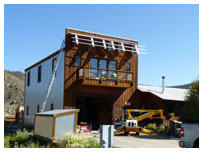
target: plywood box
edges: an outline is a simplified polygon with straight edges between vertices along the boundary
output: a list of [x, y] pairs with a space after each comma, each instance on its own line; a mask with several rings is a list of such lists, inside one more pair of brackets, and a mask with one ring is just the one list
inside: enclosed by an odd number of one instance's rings
[[38, 113], [35, 114], [34, 134], [37, 137], [46, 140], [51, 141], [55, 140], [62, 139], [65, 133], [69, 132], [71, 133], [75, 133], [76, 131], [77, 124], [77, 120], [79, 109], [69, 109], [63, 110], [55, 110]]

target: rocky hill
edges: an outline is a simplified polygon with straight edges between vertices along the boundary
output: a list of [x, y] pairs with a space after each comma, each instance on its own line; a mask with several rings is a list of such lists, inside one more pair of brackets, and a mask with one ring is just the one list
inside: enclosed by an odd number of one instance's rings
[[4, 114], [13, 115], [15, 112], [15, 110], [19, 104], [24, 104], [24, 73], [17, 71], [9, 71], [5, 70], [4, 73]]

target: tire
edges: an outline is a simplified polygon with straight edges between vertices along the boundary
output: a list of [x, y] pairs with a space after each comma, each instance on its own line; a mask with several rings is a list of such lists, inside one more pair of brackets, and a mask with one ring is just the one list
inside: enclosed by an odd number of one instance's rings
[[129, 133], [130, 132], [124, 132], [124, 134], [126, 137]]
[[136, 134], [138, 137], [140, 133], [138, 132], [136, 132]]
[[199, 148], [199, 139], [197, 139], [194, 144], [194, 148]]

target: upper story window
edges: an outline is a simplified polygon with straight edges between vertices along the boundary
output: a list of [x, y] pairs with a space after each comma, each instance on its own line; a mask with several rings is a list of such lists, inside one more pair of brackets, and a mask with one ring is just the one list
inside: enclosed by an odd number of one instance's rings
[[[52, 59], [52, 72], [53, 74], [56, 64], [57, 58], [53, 58], [55, 59]], [[56, 78], [56, 74], [55, 72], [55, 76]]]
[[107, 60], [105, 59], [100, 59], [99, 62], [99, 68], [103, 69], [107, 69]]
[[109, 69], [108, 73], [108, 77], [111, 78], [117, 78], [117, 71], [116, 73], [117, 67], [117, 61], [115, 60], [109, 60], [108, 65], [108, 69]]
[[90, 72], [90, 76], [96, 77], [97, 75], [98, 61], [98, 59], [96, 58], [91, 58], [90, 61], [90, 69], [91, 67]]
[[27, 112], [26, 114], [28, 117], [29, 113], [29, 106], [27, 106]]
[[54, 110], [54, 104], [52, 102], [51, 106], [51, 110]]
[[42, 68], [41, 64], [39, 67], [38, 65], [38, 83], [42, 82], [41, 81], [41, 66]]
[[117, 69], [117, 61], [115, 60], [109, 60], [108, 67], [108, 69], [115, 70]]
[[56, 65], [56, 59], [58, 58], [54, 58], [53, 60], [52, 58], [52, 72], [53, 72]]
[[74, 66], [81, 66], [81, 56], [80, 55], [76, 55], [74, 61]]
[[38, 104], [37, 107], [37, 113], [39, 113], [40, 109]]
[[30, 70], [27, 74], [27, 86], [30, 86]]
[[131, 71], [131, 63], [130, 62], [126, 62], [125, 67], [126, 72], [127, 71]]

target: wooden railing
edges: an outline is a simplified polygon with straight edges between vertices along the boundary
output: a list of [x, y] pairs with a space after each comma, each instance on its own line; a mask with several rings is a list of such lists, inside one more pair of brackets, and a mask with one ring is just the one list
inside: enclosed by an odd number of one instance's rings
[[83, 67], [79, 69], [79, 75], [78, 73], [79, 78], [86, 79], [98, 80], [103, 81], [110, 81], [125, 82], [132, 83], [133, 81], [133, 72], [129, 71], [115, 70], [108, 69], [94, 68], [87, 67]]

